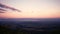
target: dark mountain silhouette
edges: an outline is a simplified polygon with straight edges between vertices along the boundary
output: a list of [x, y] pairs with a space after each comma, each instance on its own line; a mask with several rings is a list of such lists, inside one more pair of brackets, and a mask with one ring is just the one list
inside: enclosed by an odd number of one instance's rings
[[[12, 18], [13, 21], [9, 21], [12, 20], [10, 19], [1, 19], [0, 22], [0, 33], [5, 34], [58, 34], [59, 33], [60, 34], [60, 19], [51, 19], [47, 21], [46, 20], [44, 21], [17, 21], [13, 20]], [[17, 18], [16, 20], [18, 20]], [[5, 22], [4, 20], [5, 20], [6, 20]], [[9, 20], [8, 22], [7, 20]]]

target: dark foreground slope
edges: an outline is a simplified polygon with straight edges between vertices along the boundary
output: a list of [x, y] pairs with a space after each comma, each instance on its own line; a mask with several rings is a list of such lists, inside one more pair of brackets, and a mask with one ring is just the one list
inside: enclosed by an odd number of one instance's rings
[[0, 34], [60, 34], [60, 20], [52, 20], [40, 21], [2, 21], [4, 20], [0, 21]]

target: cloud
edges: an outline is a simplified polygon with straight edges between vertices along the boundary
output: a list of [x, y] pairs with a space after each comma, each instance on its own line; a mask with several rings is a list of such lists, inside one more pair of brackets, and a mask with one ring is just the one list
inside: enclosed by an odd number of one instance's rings
[[8, 10], [2, 9], [0, 7], [0, 11], [6, 11]]
[[6, 13], [1, 11], [0, 11], [0, 13]]
[[0, 8], [0, 13], [5, 13], [6, 10], [7, 12], [7, 10]]
[[[5, 9], [10, 9], [11, 10], [21, 12], [21, 11], [12, 7], [4, 5], [5, 4], [0, 3], [0, 8], [0, 13], [2, 11], [6, 11]], [[1, 8], [6, 8], [4, 9], [1, 9]]]

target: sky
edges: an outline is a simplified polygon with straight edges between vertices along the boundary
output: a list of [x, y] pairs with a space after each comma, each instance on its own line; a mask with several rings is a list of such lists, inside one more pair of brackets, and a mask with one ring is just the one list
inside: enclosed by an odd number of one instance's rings
[[0, 13], [0, 18], [60, 18], [60, 0], [0, 0], [0, 3], [2, 3], [8, 6], [13, 7], [20, 10], [22, 12], [15, 12], [11, 10], [7, 9], [8, 10], [4, 13]]

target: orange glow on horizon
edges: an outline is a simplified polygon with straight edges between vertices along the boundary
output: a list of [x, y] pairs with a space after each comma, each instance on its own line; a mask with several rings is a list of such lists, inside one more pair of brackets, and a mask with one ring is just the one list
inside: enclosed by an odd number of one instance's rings
[[24, 14], [16, 12], [6, 12], [8, 13], [0, 14], [0, 18], [60, 18], [60, 14], [43, 14], [41, 15], [37, 13], [38, 14], [30, 14], [26, 13], [26, 15], [24, 12]]

